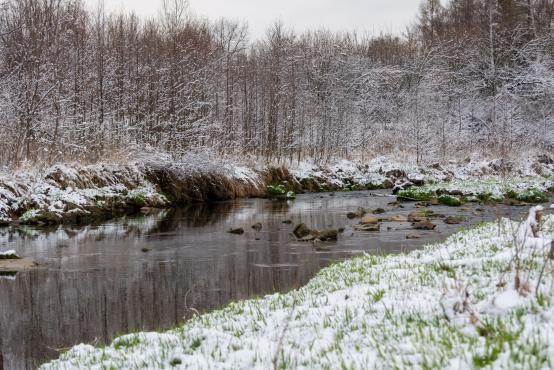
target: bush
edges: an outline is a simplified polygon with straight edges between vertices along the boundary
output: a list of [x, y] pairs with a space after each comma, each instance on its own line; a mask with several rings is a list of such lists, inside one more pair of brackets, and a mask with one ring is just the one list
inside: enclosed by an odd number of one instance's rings
[[286, 195], [287, 191], [287, 190], [284, 185], [280, 184], [275, 184], [277, 185], [269, 185], [267, 188], [267, 193], [272, 196], [281, 196]]
[[439, 203], [445, 205], [453, 207], [458, 207], [462, 205], [462, 201], [458, 198], [453, 196], [447, 195], [443, 195], [438, 198]]
[[291, 191], [287, 191], [286, 187], [282, 184], [275, 184], [273, 185], [269, 185], [267, 188], [267, 192], [269, 196], [274, 198], [281, 199], [293, 199], [297, 198], [295, 193]]
[[539, 190], [535, 189], [532, 189], [525, 191], [517, 195], [516, 199], [523, 202], [537, 203], [541, 203], [548, 202], [549, 198], [545, 193]]

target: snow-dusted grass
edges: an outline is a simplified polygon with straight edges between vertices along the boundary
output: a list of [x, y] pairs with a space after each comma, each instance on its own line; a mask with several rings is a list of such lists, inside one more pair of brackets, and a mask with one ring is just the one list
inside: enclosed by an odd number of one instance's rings
[[399, 196], [419, 200], [427, 200], [445, 193], [461, 195], [466, 199], [472, 201], [482, 200], [491, 201], [502, 201], [506, 199], [513, 199], [526, 202], [544, 202], [548, 200], [547, 193], [554, 188], [554, 178], [538, 177], [519, 177], [503, 178], [496, 176], [488, 176], [490, 177], [477, 178], [466, 180], [455, 179], [449, 182], [431, 182], [421, 187], [408, 189], [399, 193]]
[[529, 236], [534, 225], [534, 212], [531, 219], [521, 224], [507, 220], [482, 225], [474, 229], [460, 232], [443, 242], [406, 255], [384, 256], [367, 255], [324, 269], [306, 286], [296, 291], [231, 304], [222, 310], [196, 317], [178, 328], [164, 333], [137, 333], [118, 338], [110, 346], [98, 348], [80, 344], [61, 356], [60, 360], [44, 365], [42, 369], [93, 368], [130, 368], [258, 369], [283, 368], [294, 369], [471, 368], [483, 367], [525, 369], [553, 368], [554, 364], [554, 317], [551, 262], [546, 258], [554, 231], [554, 217], [546, 217], [539, 238]]

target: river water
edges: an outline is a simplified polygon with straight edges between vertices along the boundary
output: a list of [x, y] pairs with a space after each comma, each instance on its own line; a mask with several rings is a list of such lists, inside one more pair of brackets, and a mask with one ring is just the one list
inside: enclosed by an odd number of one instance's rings
[[[346, 214], [360, 207], [387, 209], [386, 215], [407, 214], [414, 210], [414, 203], [405, 203], [403, 208], [394, 209], [387, 204], [395, 199], [382, 192], [354, 192], [350, 193], [300, 195], [297, 200], [288, 202], [257, 199], [250, 199], [210, 204], [200, 204], [147, 216], [126, 218], [84, 227], [61, 226], [46, 230], [22, 227], [0, 229], [0, 250], [15, 249], [19, 255], [39, 261], [41, 266], [33, 271], [14, 273], [0, 273], [0, 369], [29, 369], [58, 356], [60, 351], [78, 343], [105, 344], [118, 336], [129, 332], [170, 328], [182, 322], [196, 310], [203, 312], [221, 307], [231, 301], [294, 289], [303, 285], [323, 267], [360, 253], [392, 253], [412, 250], [430, 242], [442, 240], [459, 229], [503, 215], [519, 217], [528, 209], [517, 207], [470, 205], [468, 209], [434, 206], [432, 211], [448, 215], [465, 215], [468, 221], [460, 225], [447, 225], [439, 220], [437, 230], [420, 232], [422, 239], [409, 240], [405, 237], [413, 231], [408, 223], [384, 223], [380, 233], [354, 232], [349, 226], [358, 221], [347, 219]], [[318, 249], [311, 243], [298, 243], [292, 235], [293, 226], [301, 222], [318, 229], [347, 227], [337, 243], [328, 243]], [[243, 235], [227, 234], [227, 229], [242, 226], [247, 232]], [[258, 221], [263, 229], [257, 232], [250, 227]], [[285, 224], [283, 220], [291, 220], [293, 225]]]

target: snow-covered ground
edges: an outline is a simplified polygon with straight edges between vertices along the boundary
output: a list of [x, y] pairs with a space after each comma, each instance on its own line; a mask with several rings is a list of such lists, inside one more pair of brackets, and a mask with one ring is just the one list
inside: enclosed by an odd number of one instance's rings
[[231, 304], [224, 309], [194, 318], [176, 329], [162, 333], [138, 333], [120, 337], [107, 347], [99, 348], [82, 344], [71, 349], [58, 360], [44, 365], [43, 369], [161, 368], [228, 369], [323, 369], [441, 368], [458, 369], [488, 367], [498, 369], [552, 368], [554, 364], [554, 295], [552, 275], [553, 269], [549, 255], [554, 234], [554, 216], [545, 216], [538, 224], [536, 214], [541, 208], [533, 208], [527, 221], [519, 223], [505, 219], [453, 235], [446, 241], [406, 255], [386, 256], [364, 256], [324, 269], [306, 286], [296, 291]]

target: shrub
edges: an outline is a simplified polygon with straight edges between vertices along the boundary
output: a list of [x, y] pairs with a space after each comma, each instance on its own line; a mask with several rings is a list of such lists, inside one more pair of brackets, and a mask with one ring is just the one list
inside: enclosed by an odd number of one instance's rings
[[462, 205], [462, 201], [458, 198], [453, 196], [447, 195], [443, 195], [438, 198], [439, 203], [445, 205], [453, 207], [457, 207]]

